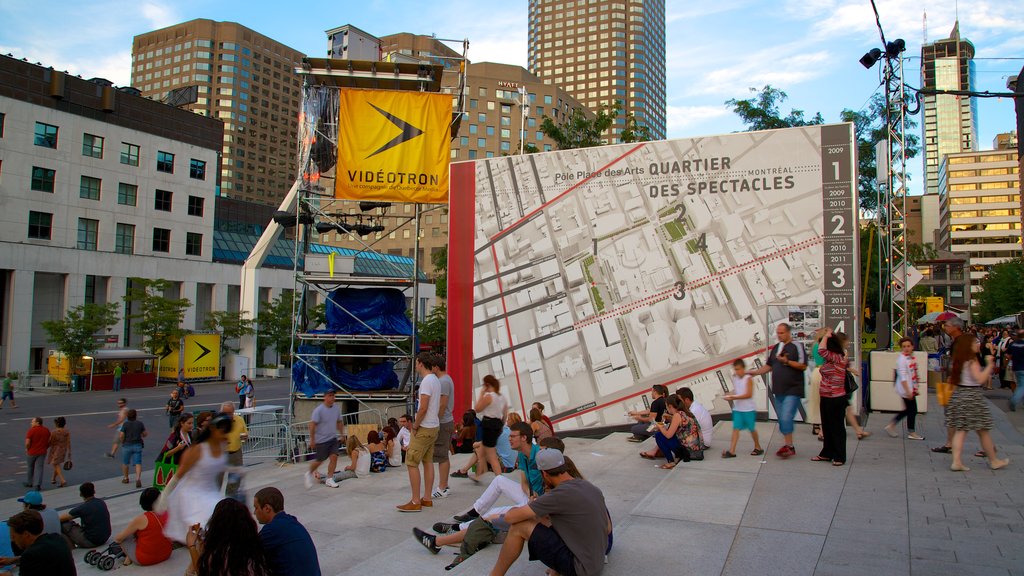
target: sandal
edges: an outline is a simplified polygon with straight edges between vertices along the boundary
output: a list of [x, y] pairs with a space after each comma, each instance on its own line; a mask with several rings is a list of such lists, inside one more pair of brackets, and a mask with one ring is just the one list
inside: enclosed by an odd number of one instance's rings
[[839, 467], [844, 465], [845, 463], [846, 462], [838, 461], [833, 461], [832, 464], [832, 466]]
[[809, 459], [812, 461], [815, 462], [829, 462], [833, 461], [829, 458], [819, 456], [815, 456]]
[[759, 448], [753, 449], [750, 453], [751, 456], [759, 456], [764, 454], [764, 450]]
[[816, 424], [812, 425], [812, 434], [815, 435], [821, 435], [821, 430], [820, 425]]
[[986, 456], [984, 450], [979, 450], [973, 455], [976, 457], [981, 458], [985, 458]]
[[674, 468], [677, 464], [673, 462], [674, 463], [668, 463], [655, 467], [666, 470], [670, 470]]
[[639, 452], [640, 456], [645, 459], [653, 460], [654, 458], [655, 457], [645, 452]]
[[121, 481], [121, 483], [126, 484], [130, 483], [129, 482], [129, 478], [128, 477], [124, 477]]
[[727, 450], [722, 452], [722, 458], [735, 458], [737, 454], [727, 451]]

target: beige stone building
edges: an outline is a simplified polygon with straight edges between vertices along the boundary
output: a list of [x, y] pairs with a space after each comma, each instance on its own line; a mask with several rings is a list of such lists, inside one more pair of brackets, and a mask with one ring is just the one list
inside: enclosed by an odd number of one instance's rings
[[981, 282], [994, 264], [1022, 255], [1021, 234], [1021, 200], [1018, 159], [1016, 150], [988, 150], [947, 155], [940, 167], [940, 248], [970, 257], [970, 277], [972, 294], [979, 291]]

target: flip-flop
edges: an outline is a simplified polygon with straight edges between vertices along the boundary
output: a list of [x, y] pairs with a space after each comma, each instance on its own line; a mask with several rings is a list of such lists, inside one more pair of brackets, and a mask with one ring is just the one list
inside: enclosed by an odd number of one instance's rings
[[666, 470], [670, 470], [674, 468], [676, 465], [675, 463], [667, 463], [669, 464], [664, 464], [656, 467], [658, 468]]
[[762, 449], [755, 449], [750, 452], [751, 457], [752, 456], [759, 456], [764, 454], [764, 450]]
[[838, 467], [842, 466], [846, 463], [845, 462], [839, 461], [833, 461], [831, 466]]
[[654, 456], [652, 456], [644, 452], [639, 452], [640, 456], [645, 459], [653, 460], [655, 459]]
[[831, 459], [819, 456], [815, 456], [809, 459], [812, 461], [815, 462], [829, 462], [833, 461]]
[[722, 454], [722, 458], [736, 458], [736, 454], [728, 451], [723, 451]]

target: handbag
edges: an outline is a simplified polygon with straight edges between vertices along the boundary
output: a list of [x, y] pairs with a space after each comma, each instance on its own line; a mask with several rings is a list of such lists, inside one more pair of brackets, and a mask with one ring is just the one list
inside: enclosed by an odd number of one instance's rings
[[165, 454], [156, 462], [153, 479], [153, 487], [162, 491], [170, 482], [175, 475], [179, 465], [175, 462], [174, 454]]
[[66, 460], [63, 464], [63, 470], [68, 471], [72, 470], [73, 466], [73, 462], [70, 460]]
[[844, 387], [846, 394], [851, 394], [856, 391], [859, 387], [852, 373], [851, 374], [848, 370], [845, 374]]

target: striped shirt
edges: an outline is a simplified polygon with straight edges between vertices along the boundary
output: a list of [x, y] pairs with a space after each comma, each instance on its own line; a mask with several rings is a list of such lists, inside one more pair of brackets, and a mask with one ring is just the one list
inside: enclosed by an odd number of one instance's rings
[[821, 382], [819, 388], [821, 397], [833, 398], [845, 396], [845, 379], [848, 362], [843, 355], [821, 348], [819, 352], [826, 362], [820, 369], [821, 377]]

